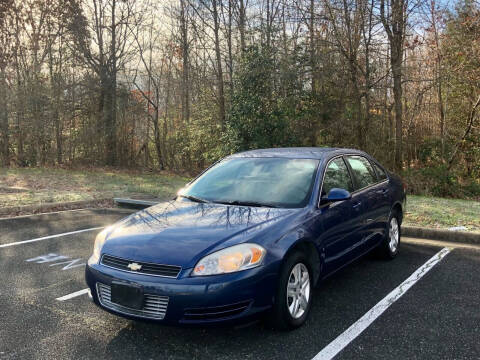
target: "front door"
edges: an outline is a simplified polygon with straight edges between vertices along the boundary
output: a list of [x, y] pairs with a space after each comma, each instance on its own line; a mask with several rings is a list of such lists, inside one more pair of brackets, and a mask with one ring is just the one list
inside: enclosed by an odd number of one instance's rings
[[[334, 271], [346, 263], [353, 259], [353, 255], [356, 244], [356, 237], [355, 235], [358, 230], [361, 213], [359, 208], [360, 206], [355, 199], [350, 199], [331, 203], [320, 204], [321, 233], [319, 237], [319, 242], [324, 250], [325, 258], [325, 266], [326, 274]], [[340, 188], [352, 192], [354, 188], [352, 180], [348, 169], [342, 156], [333, 159], [328, 163], [326, 168], [322, 186], [321, 197], [325, 196], [333, 188]]]

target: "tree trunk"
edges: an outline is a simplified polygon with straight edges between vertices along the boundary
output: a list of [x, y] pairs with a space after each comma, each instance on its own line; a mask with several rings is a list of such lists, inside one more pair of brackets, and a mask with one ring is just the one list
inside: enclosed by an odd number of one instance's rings
[[108, 86], [107, 97], [108, 97], [106, 113], [106, 127], [107, 131], [106, 152], [107, 157], [106, 160], [107, 165], [114, 166], [116, 165], [116, 148], [117, 144], [116, 133], [116, 118], [117, 96], [116, 92], [117, 78], [116, 35], [116, 19], [115, 14], [116, 4], [116, 0], [112, 0], [111, 15], [111, 37], [112, 35], [110, 50], [110, 75], [108, 81]]
[[219, 25], [219, 21], [218, 8], [217, 0], [212, 0], [212, 6], [214, 25], [215, 48], [217, 71], [217, 91], [218, 111], [219, 121], [223, 131], [225, 125], [225, 108], [224, 87], [223, 74], [220, 47], [219, 31], [220, 31]]
[[190, 118], [190, 94], [189, 90], [190, 86], [189, 73], [189, 55], [188, 32], [188, 26], [186, 16], [186, 7], [185, 0], [180, 0], [181, 11], [180, 16], [182, 51], [182, 59], [183, 63], [182, 72], [182, 121], [188, 123]]
[[266, 33], [266, 45], [267, 49], [270, 49], [271, 43], [271, 26], [270, 28], [271, 20], [271, 15], [270, 4], [270, 0], [267, 0], [266, 3], [266, 25], [265, 29]]
[[435, 44], [436, 55], [435, 58], [435, 67], [437, 86], [438, 109], [440, 117], [440, 126], [441, 148], [441, 156], [444, 160], [445, 143], [444, 145], [445, 135], [445, 110], [443, 101], [442, 86], [442, 75], [441, 66], [442, 60], [440, 46], [438, 27], [437, 25], [438, 19], [436, 5], [436, 0], [431, 0], [430, 3], [431, 23]]
[[438, 79], [437, 93], [438, 99], [438, 103], [440, 118], [440, 125], [441, 147], [441, 154], [442, 158], [444, 158], [445, 146], [445, 112], [444, 108], [442, 90], [442, 86], [441, 79]]
[[10, 162], [9, 157], [9, 132], [7, 100], [7, 86], [5, 73], [4, 69], [0, 69], [0, 165], [4, 166], [8, 166]]
[[309, 10], [310, 14], [309, 29], [310, 45], [309, 43], [310, 56], [311, 78], [311, 88], [312, 96], [315, 97], [317, 88], [316, 83], [316, 63], [317, 59], [316, 58], [314, 30], [315, 1], [314, 0], [310, 0], [310, 5]]
[[165, 166], [163, 158], [164, 158], [163, 154], [162, 153], [162, 145], [160, 137], [159, 122], [159, 110], [158, 106], [159, 102], [159, 93], [157, 88], [156, 90], [156, 102], [157, 106], [155, 107], [154, 128], [154, 135], [155, 147], [160, 170], [164, 170]]
[[[370, 89], [372, 88], [371, 69], [371, 53], [370, 48], [372, 37], [372, 33], [374, 25], [373, 22], [373, 16], [374, 0], [372, 0], [370, 7], [367, 5], [368, 1], [364, 1], [365, 7], [363, 14], [368, 16], [368, 20], [363, 20], [363, 28], [364, 26], [363, 35], [364, 41], [365, 63], [365, 114], [363, 126], [365, 136], [364, 141], [365, 150], [368, 151], [369, 149], [368, 135], [370, 130], [371, 114], [370, 115], [371, 107], [371, 98]], [[368, 28], [365, 31], [365, 25]]]
[[246, 16], [246, 12], [244, 0], [240, 0], [239, 3], [239, 23], [240, 43], [241, 49], [242, 55], [244, 51], [246, 46], [245, 33]]
[[405, 29], [407, 20], [405, 0], [392, 0], [390, 7], [390, 14], [386, 14], [385, 9], [385, 0], [380, 0], [380, 17], [388, 38], [390, 47], [390, 62], [392, 71], [393, 81], [394, 106], [395, 110], [395, 168], [400, 171], [402, 167], [402, 143], [403, 139], [402, 134], [402, 121], [403, 117], [402, 104], [402, 67], [404, 44]]
[[17, 157], [17, 162], [19, 166], [26, 166], [25, 158], [23, 133], [24, 113], [25, 102], [24, 93], [24, 85], [21, 79], [20, 72], [18, 57], [16, 55], [15, 67], [16, 71], [17, 83], [17, 91], [16, 96], [17, 100], [15, 104], [17, 108], [15, 130], [16, 137]]
[[228, 25], [227, 36], [228, 58], [228, 66], [229, 76], [230, 100], [233, 96], [233, 63], [232, 40], [232, 13], [233, 9], [232, 4], [232, 0], [228, 0]]
[[116, 137], [114, 113], [114, 103], [113, 105], [114, 98], [113, 91], [114, 93], [113, 79], [109, 78], [107, 81], [107, 85], [104, 92], [105, 94], [105, 98], [103, 112], [103, 118], [105, 129], [105, 143], [106, 165], [114, 166], [116, 161]]
[[350, 73], [353, 91], [354, 116], [353, 115], [357, 132], [357, 143], [360, 149], [364, 149], [364, 140], [365, 136], [363, 128], [362, 113], [361, 96], [358, 84], [357, 70], [355, 64], [355, 59], [351, 58], [349, 62], [350, 64]]
[[[51, 92], [52, 96], [51, 106], [51, 115], [55, 130], [56, 152], [57, 164], [62, 164], [63, 159], [62, 138], [62, 132], [60, 119], [59, 108], [60, 101], [59, 88], [59, 84], [55, 81], [56, 77], [53, 67], [53, 55], [51, 45], [49, 45], [49, 71]], [[62, 60], [60, 58], [60, 63]]]
[[[402, 63], [402, 57], [398, 55], [399, 50], [398, 49], [394, 52], [392, 49], [391, 59], [392, 57], [392, 72], [394, 85], [393, 86], [394, 101], [395, 115], [395, 166], [398, 171], [402, 168], [402, 157], [403, 153], [402, 144], [403, 140], [402, 133], [403, 126], [402, 121], [403, 117], [402, 96], [402, 71], [401, 67]], [[404, 46], [401, 43], [400, 46]]]

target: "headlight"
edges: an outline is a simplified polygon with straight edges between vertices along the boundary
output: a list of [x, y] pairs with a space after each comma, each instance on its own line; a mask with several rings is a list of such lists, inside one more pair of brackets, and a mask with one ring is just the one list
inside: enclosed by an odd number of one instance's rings
[[106, 239], [106, 236], [109, 229], [109, 227], [107, 227], [99, 233], [96, 237], [92, 256], [88, 259], [88, 264], [98, 264], [100, 256], [101, 250]]
[[235, 272], [255, 267], [261, 265], [263, 259], [266, 253], [266, 249], [256, 244], [246, 243], [229, 247], [206, 256], [199, 261], [195, 267], [192, 274], [195, 276], [200, 276], [211, 275]]

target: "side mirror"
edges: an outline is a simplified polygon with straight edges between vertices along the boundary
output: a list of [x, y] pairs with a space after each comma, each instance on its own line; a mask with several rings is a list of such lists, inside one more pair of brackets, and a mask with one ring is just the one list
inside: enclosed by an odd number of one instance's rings
[[336, 188], [332, 188], [328, 193], [326, 196], [322, 197], [322, 201], [323, 203], [332, 202], [336, 202], [351, 199], [351, 193], [348, 191], [344, 189]]

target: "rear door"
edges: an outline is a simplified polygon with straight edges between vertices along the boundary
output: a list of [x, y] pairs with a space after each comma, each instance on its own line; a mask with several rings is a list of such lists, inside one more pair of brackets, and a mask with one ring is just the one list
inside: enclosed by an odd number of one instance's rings
[[[325, 255], [325, 269], [328, 274], [337, 269], [354, 257], [352, 254], [355, 247], [355, 232], [358, 226], [360, 212], [355, 207], [355, 201], [350, 199], [332, 203], [320, 203], [320, 215], [322, 231], [320, 233], [320, 243], [324, 249]], [[321, 196], [325, 196], [333, 188], [341, 188], [352, 192], [354, 188], [353, 183], [348, 169], [342, 156], [330, 160], [326, 167], [321, 190]]]
[[388, 219], [390, 211], [391, 203], [391, 197], [389, 180], [386, 171], [378, 164], [374, 161], [371, 161], [377, 175], [377, 181], [378, 183], [375, 187], [376, 197], [378, 206], [375, 207], [375, 228], [374, 230], [378, 232], [383, 236], [387, 228]]
[[379, 196], [376, 190], [377, 178], [375, 171], [368, 159], [359, 155], [350, 155], [346, 157], [346, 161], [352, 173], [355, 190], [351, 198], [359, 203], [360, 220], [359, 223], [360, 225], [356, 235], [359, 243], [358, 252], [364, 252], [378, 241], [376, 230], [376, 221], [381, 205], [378, 200]]

